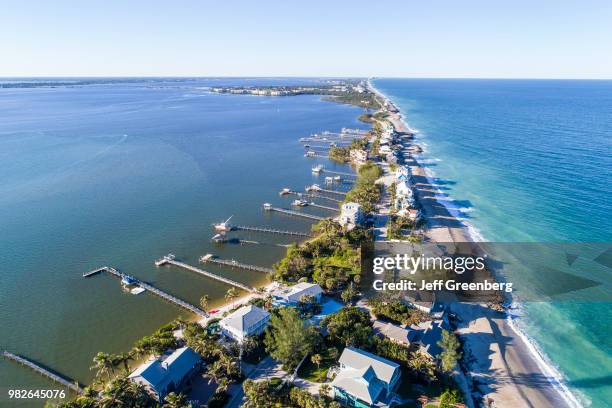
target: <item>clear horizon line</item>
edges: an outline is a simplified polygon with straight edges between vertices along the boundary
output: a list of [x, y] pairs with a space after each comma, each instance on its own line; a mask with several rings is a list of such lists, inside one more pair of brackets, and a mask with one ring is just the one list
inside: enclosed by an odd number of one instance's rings
[[194, 78], [202, 79], [219, 78], [235, 79], [256, 78], [270, 79], [275, 78], [287, 79], [298, 78], [321, 79], [435, 79], [488, 80], [578, 80], [607, 81], [612, 80], [612, 77], [598, 77], [594, 78], [576, 77], [491, 77], [484, 76], [480, 77], [456, 76], [311, 76], [289, 75], [267, 75], [263, 76], [249, 75], [243, 75], [239, 76], [231, 75], [209, 75], [205, 76], [199, 75], [30, 75], [26, 76], [22, 75], [13, 76], [9, 75], [0, 75], [0, 79], [31, 79], [35, 78], [48, 79], [74, 78], [78, 79], [97, 78], [125, 78], [129, 79], [150, 78], [179, 78], [183, 79]]

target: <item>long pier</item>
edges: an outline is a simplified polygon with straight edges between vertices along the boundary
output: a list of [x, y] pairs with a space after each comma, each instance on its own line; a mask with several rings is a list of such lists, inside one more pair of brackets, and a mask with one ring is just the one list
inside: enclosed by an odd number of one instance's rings
[[233, 260], [229, 260], [223, 259], [216, 257], [212, 254], [207, 254], [204, 256], [200, 257], [200, 262], [205, 263], [212, 263], [220, 265], [238, 268], [248, 270], [265, 273], [273, 273], [275, 269], [264, 267], [254, 265], [246, 264]]
[[309, 202], [308, 205], [309, 206], [322, 209], [333, 211], [340, 211], [339, 208], [337, 208], [321, 205], [313, 202]]
[[353, 177], [357, 177], [357, 175], [353, 173], [349, 173], [336, 171], [324, 169], [322, 169], [321, 172], [326, 173], [328, 173], [340, 175]]
[[325, 217], [316, 216], [314, 215], [300, 212], [281, 208], [273, 207], [269, 205], [264, 205], [264, 209], [267, 211], [274, 211], [286, 214], [315, 220], [319, 221], [325, 219]]
[[185, 263], [176, 260], [174, 256], [170, 254], [170, 255], [164, 257], [155, 262], [156, 266], [168, 264], [183, 268], [207, 277], [215, 280], [220, 281], [229, 285], [237, 287], [248, 292], [252, 293], [256, 291], [256, 289], [228, 278], [223, 277], [209, 272]]
[[232, 226], [232, 230], [249, 231], [278, 234], [285, 235], [297, 236], [310, 237], [312, 234], [302, 232], [283, 230], [266, 227], [262, 227], [246, 226], [238, 225], [236, 226]]
[[344, 201], [340, 200], [330, 197], [322, 195], [317, 194], [300, 192], [291, 190], [289, 191], [285, 191], [281, 192], [281, 195], [295, 195], [301, 198], [309, 198], [313, 199], [318, 198], [328, 200], [339, 203], [343, 202]]
[[[208, 317], [207, 313], [199, 308], [166, 292], [159, 289], [149, 284], [130, 276], [134, 283], [133, 284], [146, 290], [174, 304], [202, 317]], [[98, 273], [107, 272], [121, 279], [126, 275], [113, 268], [106, 266], [100, 268], [84, 273], [82, 277], [89, 277]]]
[[45, 377], [55, 382], [60, 384], [69, 389], [79, 394], [83, 393], [83, 388], [75, 381], [70, 381], [67, 379], [58, 375], [43, 367], [28, 359], [12, 353], [3, 350], [2, 354], [5, 358], [11, 360], [28, 367]]
[[306, 187], [306, 191], [309, 192], [321, 192], [335, 194], [346, 196], [347, 194], [348, 193], [334, 190], [330, 190], [322, 188], [318, 186], [312, 186]]

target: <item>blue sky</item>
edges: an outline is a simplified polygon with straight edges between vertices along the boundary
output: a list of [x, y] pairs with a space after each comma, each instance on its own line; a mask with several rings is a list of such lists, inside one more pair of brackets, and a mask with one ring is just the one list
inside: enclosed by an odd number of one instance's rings
[[556, 78], [612, 78], [612, 1], [422, 1], [363, 1], [319, 0], [300, 1], [113, 1], [22, 1], [2, 0], [0, 12], [0, 76], [349, 76]]

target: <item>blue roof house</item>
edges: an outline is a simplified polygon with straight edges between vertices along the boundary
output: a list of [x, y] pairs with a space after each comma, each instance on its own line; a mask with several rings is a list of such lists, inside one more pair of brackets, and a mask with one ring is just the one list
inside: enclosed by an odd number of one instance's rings
[[200, 356], [187, 346], [176, 350], [171, 354], [165, 358], [152, 360], [142, 365], [128, 376], [134, 382], [141, 384], [153, 395], [161, 402], [168, 393], [179, 390], [188, 383], [192, 375], [196, 372], [200, 365], [201, 361]]

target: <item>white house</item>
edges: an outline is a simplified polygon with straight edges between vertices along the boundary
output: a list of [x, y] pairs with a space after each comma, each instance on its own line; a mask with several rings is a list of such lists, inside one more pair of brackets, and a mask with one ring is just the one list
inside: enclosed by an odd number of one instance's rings
[[128, 378], [133, 381], [144, 386], [147, 391], [153, 395], [161, 402], [168, 393], [179, 390], [190, 381], [192, 374], [194, 374], [201, 362], [200, 356], [187, 346], [176, 350], [168, 356], [162, 359], [155, 359], [143, 364], [130, 374]]
[[362, 209], [360, 204], [353, 202], [346, 202], [342, 206], [340, 217], [340, 224], [343, 225], [351, 224], [352, 225], [360, 225], [363, 221], [363, 214]]
[[396, 399], [394, 390], [399, 382], [401, 372], [398, 364], [373, 354], [351, 347], [346, 347], [339, 360], [339, 368], [338, 373], [331, 384], [334, 391], [334, 398], [346, 405], [356, 407], [389, 407]]
[[222, 333], [240, 343], [247, 337], [261, 334], [265, 330], [271, 315], [263, 309], [253, 305], [248, 305], [239, 309], [222, 319], [219, 323]]
[[274, 293], [274, 297], [286, 304], [295, 305], [305, 296], [313, 297], [318, 303], [321, 299], [323, 291], [319, 285], [307, 282], [304, 282], [278, 290]]

